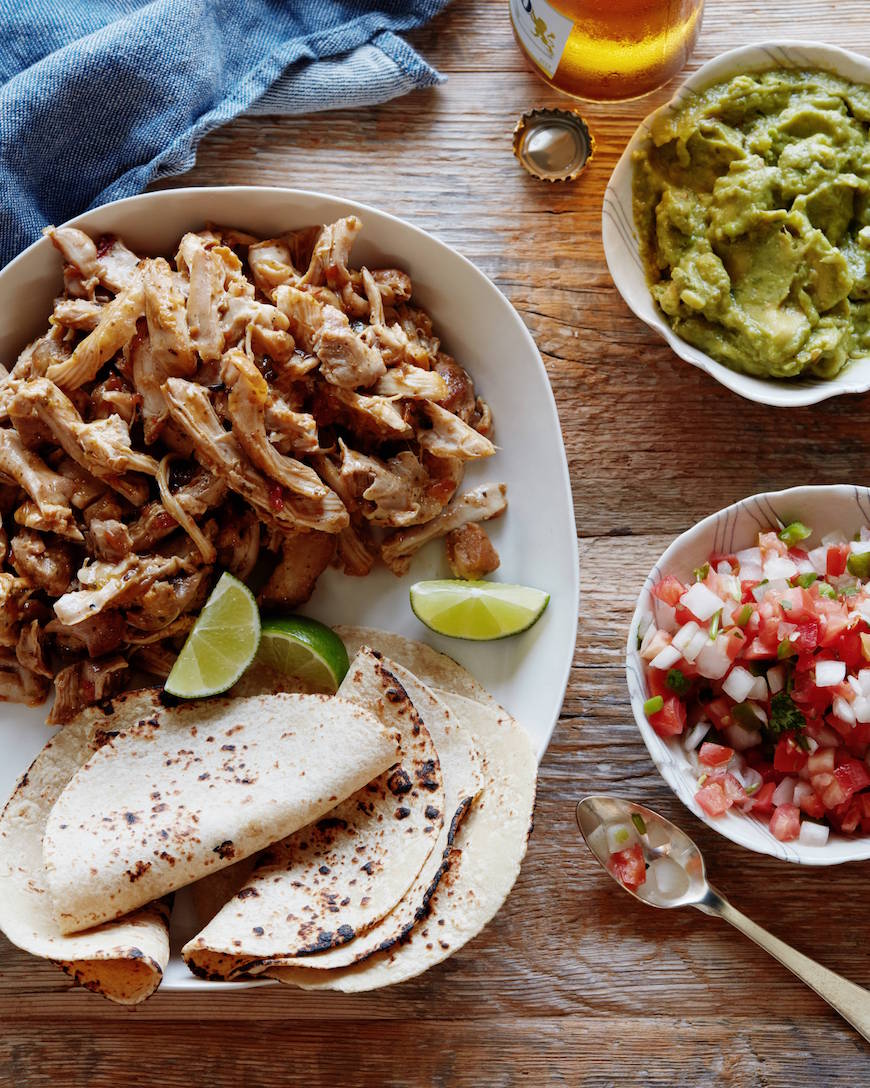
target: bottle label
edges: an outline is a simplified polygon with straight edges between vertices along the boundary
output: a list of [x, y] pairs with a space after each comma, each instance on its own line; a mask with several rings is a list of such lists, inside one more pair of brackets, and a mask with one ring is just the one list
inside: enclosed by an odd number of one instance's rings
[[545, 0], [510, 0], [510, 7], [513, 24], [530, 58], [552, 79], [558, 66], [568, 38], [574, 25], [573, 21], [557, 11]]

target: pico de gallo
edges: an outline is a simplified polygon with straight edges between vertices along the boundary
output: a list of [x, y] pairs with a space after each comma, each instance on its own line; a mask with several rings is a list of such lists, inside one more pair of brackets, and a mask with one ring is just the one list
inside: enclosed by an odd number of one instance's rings
[[729, 555], [711, 555], [687, 583], [669, 574], [653, 587], [654, 611], [639, 630], [639, 651], [645, 663], [649, 697], [644, 707], [650, 725], [662, 737], [679, 737], [699, 780], [695, 800], [703, 811], [714, 818], [733, 808], [767, 821], [776, 839], [822, 846], [831, 831], [870, 834], [870, 531], [865, 527], [854, 540], [830, 533], [817, 548], [803, 548], [813, 531], [798, 521], [779, 530], [760, 532], [755, 545]]

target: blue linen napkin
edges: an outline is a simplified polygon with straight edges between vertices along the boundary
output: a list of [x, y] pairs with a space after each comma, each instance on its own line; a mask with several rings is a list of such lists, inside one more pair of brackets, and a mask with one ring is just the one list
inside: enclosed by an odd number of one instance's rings
[[243, 111], [290, 114], [374, 104], [443, 79], [396, 33], [422, 24], [448, 4], [446, 0], [152, 0], [0, 0], [0, 265], [36, 239], [44, 225], [63, 221], [91, 207], [141, 191], [154, 178], [181, 173], [194, 166], [196, 145], [204, 135]]

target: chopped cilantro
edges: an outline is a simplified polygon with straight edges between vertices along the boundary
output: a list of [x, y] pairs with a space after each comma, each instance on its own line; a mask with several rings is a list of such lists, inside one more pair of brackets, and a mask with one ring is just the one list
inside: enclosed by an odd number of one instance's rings
[[792, 731], [795, 735], [796, 743], [806, 727], [806, 720], [804, 715], [798, 708], [789, 694], [783, 690], [772, 696], [770, 707], [770, 715], [766, 728], [775, 738]]
[[673, 668], [668, 671], [666, 678], [666, 686], [677, 695], [683, 695], [687, 693], [691, 686], [691, 682], [678, 668]]

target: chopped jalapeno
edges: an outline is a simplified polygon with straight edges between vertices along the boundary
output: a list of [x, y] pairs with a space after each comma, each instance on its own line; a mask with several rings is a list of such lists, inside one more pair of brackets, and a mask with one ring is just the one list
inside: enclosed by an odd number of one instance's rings
[[753, 731], [758, 730], [763, 724], [763, 720], [758, 712], [757, 708], [750, 702], [742, 702], [734, 706], [731, 712], [732, 716], [737, 723], [746, 729]]
[[657, 713], [663, 709], [664, 701], [661, 695], [652, 697], [645, 701], [643, 708], [646, 715], [649, 716]]
[[715, 641], [719, 631], [721, 616], [721, 609], [715, 613], [710, 623], [709, 630], [709, 636], [711, 641]]
[[818, 578], [818, 574], [814, 573], [806, 573], [798, 575], [796, 581], [801, 588], [808, 589]]
[[836, 599], [837, 595], [836, 590], [826, 582], [820, 582], [818, 588], [819, 595], [829, 599]]
[[685, 677], [681, 670], [673, 668], [668, 671], [666, 678], [666, 684], [669, 689], [679, 695], [683, 695], [687, 693], [691, 686], [691, 681]]
[[705, 563], [700, 567], [695, 569], [693, 572], [696, 581], [703, 581], [708, 575], [710, 571], [710, 563]]
[[849, 573], [858, 578], [865, 580], [870, 576], [870, 552], [864, 552], [860, 553], [852, 553], [848, 556], [847, 563], [847, 569]]
[[780, 531], [779, 538], [790, 547], [808, 538], [812, 535], [812, 530], [799, 521], [794, 521]]
[[742, 608], [738, 614], [735, 621], [739, 627], [743, 627], [749, 622], [754, 610], [752, 605], [747, 603]]
[[794, 655], [795, 652], [793, 644], [790, 639], [784, 639], [778, 644], [777, 651], [777, 657], [779, 660], [783, 660]]
[[640, 835], [646, 835], [646, 825], [642, 816], [638, 813], [632, 813], [631, 818], [632, 822]]

